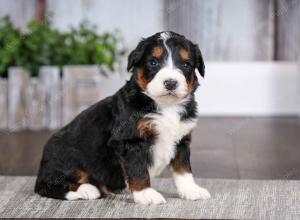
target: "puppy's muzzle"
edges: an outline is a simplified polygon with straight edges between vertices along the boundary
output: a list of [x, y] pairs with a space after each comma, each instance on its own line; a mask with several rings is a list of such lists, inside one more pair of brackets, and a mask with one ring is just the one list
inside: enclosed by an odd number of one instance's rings
[[170, 91], [171, 91], [175, 90], [178, 86], [178, 81], [173, 79], [170, 79], [166, 80], [163, 82], [166, 89]]

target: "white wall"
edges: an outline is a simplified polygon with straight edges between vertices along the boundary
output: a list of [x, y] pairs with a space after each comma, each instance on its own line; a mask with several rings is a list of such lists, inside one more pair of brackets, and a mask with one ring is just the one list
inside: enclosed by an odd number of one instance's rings
[[[206, 60], [217, 61], [262, 61], [279, 60], [296, 61], [299, 55], [300, 35], [300, 1], [294, 0], [200, 0], [47, 0], [47, 13], [52, 12], [54, 16], [54, 24], [61, 29], [65, 29], [72, 25], [76, 25], [85, 18], [98, 25], [99, 32], [119, 29], [124, 36], [129, 51], [135, 46], [139, 39], [165, 29], [172, 30], [183, 34], [200, 45]], [[26, 23], [36, 16], [38, 0], [0, 0], [0, 18], [8, 14], [17, 26], [24, 28]]]
[[26, 24], [29, 20], [33, 19], [37, 8], [36, 5], [36, 1], [34, 0], [25, 0], [27, 1], [21, 0], [0, 0], [0, 18], [9, 15], [14, 24], [24, 30], [26, 29]]
[[112, 0], [114, 1], [106, 0], [64, 0], [62, 5], [62, 0], [49, 0], [47, 7], [47, 11], [53, 13], [54, 25], [60, 29], [64, 29], [68, 28], [72, 25], [77, 26], [79, 22], [85, 19], [89, 20], [92, 24], [97, 24], [99, 32], [108, 31], [112, 31], [117, 29], [121, 32], [128, 50], [132, 50], [140, 39], [142, 37], [146, 37], [163, 30], [163, 5], [161, 0], [153, 0], [149, 1], [145, 0], [132, 0], [128, 1], [120, 0]]
[[[204, 116], [294, 116], [299, 115], [300, 99], [299, 95], [300, 93], [300, 75], [298, 71], [296, 62], [206, 62], [206, 74], [204, 80], [198, 73], [198, 78], [200, 82], [200, 86], [196, 92], [196, 98], [198, 105], [199, 115]], [[130, 76], [129, 74], [116, 74], [108, 79], [104, 79], [103, 84], [104, 96], [110, 95], [117, 91], [125, 82]]]
[[297, 115], [299, 112], [299, 83], [297, 83], [299, 79], [299, 75], [296, 62], [206, 62], [206, 77], [200, 81], [201, 85], [197, 91], [196, 96], [199, 106], [199, 113], [202, 115], [263, 115]]

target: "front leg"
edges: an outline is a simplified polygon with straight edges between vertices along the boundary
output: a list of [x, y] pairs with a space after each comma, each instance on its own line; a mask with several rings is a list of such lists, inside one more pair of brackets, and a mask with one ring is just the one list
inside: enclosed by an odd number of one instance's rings
[[172, 160], [170, 165], [174, 180], [178, 193], [181, 198], [189, 200], [208, 199], [211, 197], [209, 192], [204, 188], [198, 186], [195, 182], [192, 173], [190, 162], [190, 147], [189, 147], [191, 139], [191, 135], [190, 134], [183, 137], [176, 147], [176, 154], [174, 159]]
[[150, 179], [148, 171], [148, 151], [147, 147], [143, 147], [143, 143], [126, 143], [126, 152], [123, 158], [124, 170], [126, 175], [128, 179], [129, 188], [133, 194], [134, 201], [137, 203], [149, 205], [147, 204], [155, 204], [166, 203], [166, 201], [162, 195], [151, 187], [150, 183]]

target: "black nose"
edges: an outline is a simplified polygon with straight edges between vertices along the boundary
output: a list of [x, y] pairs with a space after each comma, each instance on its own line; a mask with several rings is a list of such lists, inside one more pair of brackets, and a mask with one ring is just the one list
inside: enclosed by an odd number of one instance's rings
[[164, 81], [164, 85], [167, 90], [175, 90], [177, 88], [178, 84], [178, 82], [177, 81], [172, 79], [169, 79]]

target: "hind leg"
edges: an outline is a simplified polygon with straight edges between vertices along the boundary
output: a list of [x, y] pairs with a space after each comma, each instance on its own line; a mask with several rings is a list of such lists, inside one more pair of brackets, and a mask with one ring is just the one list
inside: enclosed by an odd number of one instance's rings
[[83, 171], [77, 171], [70, 175], [63, 174], [55, 172], [51, 172], [49, 171], [44, 173], [42, 172], [39, 173], [35, 187], [35, 192], [43, 196], [59, 199], [73, 200], [84, 199], [95, 199], [100, 198], [101, 194], [98, 188], [94, 185], [89, 182], [88, 174]]
[[101, 195], [101, 194], [97, 187], [91, 184], [87, 183], [84, 183], [79, 185], [76, 191], [70, 191], [66, 193], [65, 198], [65, 199], [70, 200], [77, 200], [82, 199], [87, 200], [91, 200], [99, 198]]
[[100, 198], [101, 194], [98, 188], [93, 184], [91, 184], [89, 180], [90, 180], [88, 173], [87, 173], [83, 171], [78, 171], [78, 178], [76, 182], [77, 183], [72, 183], [68, 184], [68, 189], [70, 190], [66, 193], [65, 198], [65, 199], [70, 200], [77, 200], [82, 199], [87, 200], [91, 200], [95, 199]]

